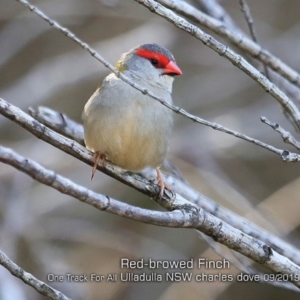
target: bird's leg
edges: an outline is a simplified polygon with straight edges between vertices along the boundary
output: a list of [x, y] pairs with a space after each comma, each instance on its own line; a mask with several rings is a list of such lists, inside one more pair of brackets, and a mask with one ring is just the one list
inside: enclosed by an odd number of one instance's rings
[[171, 189], [164, 181], [163, 176], [159, 168], [156, 168], [157, 178], [156, 177], [156, 182], [160, 188], [160, 190], [159, 195], [161, 199], [162, 195], [163, 197], [164, 189], [166, 189], [170, 191], [171, 191]]
[[94, 163], [92, 170], [91, 179], [92, 181], [94, 176], [94, 175], [96, 171], [99, 161], [104, 160], [105, 160], [106, 157], [105, 154], [98, 152], [100, 151], [95, 151], [97, 152], [94, 152], [92, 160]]

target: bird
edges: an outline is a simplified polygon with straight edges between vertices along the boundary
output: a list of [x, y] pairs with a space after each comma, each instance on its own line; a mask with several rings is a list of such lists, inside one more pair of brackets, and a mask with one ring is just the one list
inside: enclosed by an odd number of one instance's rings
[[[93, 179], [98, 163], [108, 161], [115, 165], [132, 172], [138, 172], [147, 167], [156, 168], [156, 182], [159, 186], [159, 196], [162, 197], [165, 188], [171, 190], [164, 182], [160, 167], [166, 156], [173, 126], [173, 112], [168, 108], [148, 95], [136, 89], [125, 82], [113, 72], [106, 76], [100, 85], [84, 106], [82, 117], [84, 130], [84, 138], [86, 147], [93, 152], [93, 166], [91, 179]], [[172, 105], [172, 88], [174, 76], [183, 74], [178, 66], [172, 53], [164, 47], [154, 43], [138, 45], [122, 55], [116, 64], [115, 69], [137, 84]]]

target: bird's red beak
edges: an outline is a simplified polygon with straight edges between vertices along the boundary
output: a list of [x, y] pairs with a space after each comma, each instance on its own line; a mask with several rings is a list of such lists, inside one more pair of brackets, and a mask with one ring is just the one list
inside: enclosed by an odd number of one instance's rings
[[176, 75], [182, 75], [182, 71], [180, 69], [174, 61], [169, 61], [169, 63], [167, 64], [163, 70], [163, 74]]

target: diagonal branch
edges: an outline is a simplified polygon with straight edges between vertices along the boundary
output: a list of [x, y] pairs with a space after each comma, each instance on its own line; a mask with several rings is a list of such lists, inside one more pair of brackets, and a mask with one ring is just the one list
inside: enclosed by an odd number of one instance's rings
[[13, 275], [20, 279], [26, 284], [30, 286], [36, 290], [36, 291], [45, 296], [51, 299], [56, 300], [72, 300], [66, 296], [59, 291], [53, 288], [41, 281], [36, 278], [31, 274], [27, 272], [8, 258], [0, 249], [0, 265], [1, 265], [5, 268]]
[[178, 28], [188, 33], [203, 42], [207, 46], [216, 52], [221, 56], [223, 56], [228, 59], [231, 63], [248, 75], [266, 90], [265, 91], [275, 98], [278, 102], [293, 120], [300, 130], [300, 113], [296, 105], [288, 98], [286, 94], [271, 82], [262, 74], [241, 56], [237, 54], [227, 46], [224, 45], [211, 36], [204, 32], [200, 29], [160, 4], [152, 0], [133, 0], [148, 8], [152, 12], [164, 18], [173, 24]]
[[250, 55], [254, 58], [257, 59], [268, 66], [274, 71], [278, 73], [294, 85], [300, 87], [300, 74], [277, 57], [257, 43], [248, 38], [242, 31], [233, 24], [231, 19], [229, 16], [217, 2], [213, 0], [205, 1], [207, 0], [201, 0], [202, 3], [206, 5], [207, 13], [213, 17], [211, 17], [184, 1], [176, 0], [158, 0], [158, 2], [197, 23], [211, 30], [215, 33], [226, 38], [236, 46]]
[[29, 159], [22, 157], [10, 149], [0, 146], [0, 161], [14, 167], [30, 176], [37, 181], [53, 188], [64, 194], [68, 195], [75, 198], [100, 210], [138, 221], [155, 225], [171, 227], [188, 227], [195, 226], [195, 223], [191, 223], [184, 212], [177, 210], [170, 212], [162, 212], [139, 208], [116, 200], [104, 195], [96, 193], [82, 186], [78, 185], [66, 178], [55, 173], [54, 171], [46, 169], [37, 163]]

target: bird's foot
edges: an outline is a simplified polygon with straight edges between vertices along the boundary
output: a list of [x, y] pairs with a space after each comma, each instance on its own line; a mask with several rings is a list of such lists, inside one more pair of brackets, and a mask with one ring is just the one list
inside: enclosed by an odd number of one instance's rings
[[160, 188], [159, 197], [162, 198], [165, 188], [166, 189], [170, 191], [172, 191], [170, 187], [164, 182], [163, 176], [159, 168], [156, 168], [157, 177], [155, 181], [155, 182]]
[[92, 160], [94, 163], [92, 170], [91, 179], [92, 180], [93, 180], [98, 164], [102, 159], [103, 163], [106, 159], [106, 155], [102, 153], [98, 152], [100, 151], [95, 151], [93, 155]]

